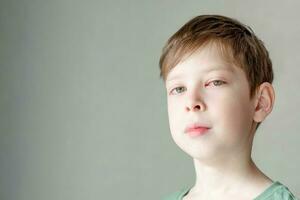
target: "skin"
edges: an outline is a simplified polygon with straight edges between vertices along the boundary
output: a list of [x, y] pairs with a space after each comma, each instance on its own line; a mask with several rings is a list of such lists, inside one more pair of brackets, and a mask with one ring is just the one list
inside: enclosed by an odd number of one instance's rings
[[[210, 43], [204, 46], [178, 64], [171, 70], [166, 79], [167, 100], [170, 131], [174, 142], [185, 152], [193, 158], [196, 175], [196, 182], [187, 195], [182, 199], [187, 200], [195, 199], [199, 200], [204, 199], [253, 199], [271, 185], [273, 181], [260, 171], [251, 158], [252, 145], [255, 129], [257, 123], [263, 121], [272, 110], [274, 103], [275, 95], [274, 90], [271, 84], [266, 82], [261, 84], [257, 89], [254, 97], [250, 99], [249, 92], [250, 88], [244, 71], [231, 63], [226, 62], [218, 51], [218, 47], [214, 43]], [[196, 137], [192, 137], [184, 132], [186, 126], [194, 122], [202, 123], [210, 127], [206, 134]]]

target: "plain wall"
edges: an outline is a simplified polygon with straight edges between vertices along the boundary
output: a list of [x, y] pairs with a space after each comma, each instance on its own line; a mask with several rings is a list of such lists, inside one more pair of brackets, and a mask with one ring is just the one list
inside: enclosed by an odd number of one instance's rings
[[158, 199], [187, 185], [193, 184], [195, 180], [192, 159], [177, 147], [171, 138], [168, 122], [165, 87], [159, 76], [158, 60], [163, 46], [168, 38], [189, 19], [200, 14], [220, 14], [235, 18], [250, 26], [259, 37], [264, 41], [272, 59], [275, 76], [274, 83], [276, 94], [275, 106], [272, 112], [259, 128], [253, 145], [253, 157], [257, 164], [268, 176], [287, 185], [294, 194], [300, 197], [300, 185], [298, 173], [300, 165], [299, 147], [300, 135], [299, 111], [300, 94], [298, 90], [300, 83], [299, 75], [300, 51], [299, 1], [216, 1], [181, 1], [177, 0], [135, 1], [77, 1], [65, 0], [43, 1], [32, 1], [1, 0], [0, 5], [0, 134], [0, 200], [54, 200], [139, 199]]

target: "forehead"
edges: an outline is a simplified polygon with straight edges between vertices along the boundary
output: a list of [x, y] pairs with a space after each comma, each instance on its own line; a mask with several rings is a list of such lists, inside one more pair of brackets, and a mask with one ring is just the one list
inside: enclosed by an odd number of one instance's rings
[[166, 80], [167, 82], [181, 77], [190, 74], [204, 75], [208, 73], [215, 72], [231, 73], [235, 73], [236, 69], [235, 64], [229, 60], [221, 51], [216, 45], [208, 45], [201, 48], [196, 51], [192, 54], [185, 58], [174, 67], [171, 70], [168, 74]]

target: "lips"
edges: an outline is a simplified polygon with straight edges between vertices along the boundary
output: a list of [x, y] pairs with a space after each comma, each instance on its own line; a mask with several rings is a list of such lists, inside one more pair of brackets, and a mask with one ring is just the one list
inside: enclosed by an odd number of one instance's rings
[[207, 132], [210, 128], [209, 126], [202, 124], [198, 123], [194, 123], [192, 124], [191, 124], [186, 127], [184, 132], [188, 134], [188, 135], [195, 136], [202, 135], [206, 133], [207, 133]]

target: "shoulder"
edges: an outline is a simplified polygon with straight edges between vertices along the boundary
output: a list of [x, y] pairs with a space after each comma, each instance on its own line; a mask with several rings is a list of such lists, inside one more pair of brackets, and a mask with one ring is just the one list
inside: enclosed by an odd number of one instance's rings
[[162, 200], [181, 200], [184, 195], [189, 191], [189, 187], [184, 187], [177, 191], [169, 194], [165, 196]]
[[277, 181], [266, 191], [265, 191], [264, 195], [263, 195], [259, 198], [256, 199], [258, 200], [299, 200], [289, 189], [288, 187], [281, 183]]
[[284, 185], [282, 185], [274, 192], [273, 197], [269, 198], [271, 199], [278, 200], [299, 200], [289, 189], [289, 188]]

